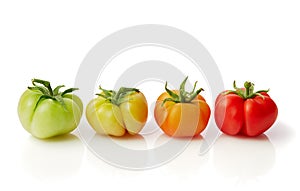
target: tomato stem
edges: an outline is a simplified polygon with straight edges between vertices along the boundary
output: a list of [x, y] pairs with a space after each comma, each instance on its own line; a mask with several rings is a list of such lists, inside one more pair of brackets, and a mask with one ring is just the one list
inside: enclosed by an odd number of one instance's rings
[[[63, 87], [65, 87], [64, 85], [60, 85], [58, 86], [53, 90], [49, 81], [47, 81], [39, 79], [31, 79], [33, 87], [28, 87], [28, 89], [34, 91], [38, 91], [42, 93], [42, 95], [36, 105], [36, 107], [38, 103], [44, 99], [51, 99], [57, 101], [66, 109], [65, 106], [65, 104], [63, 100], [63, 96], [66, 94], [72, 93], [74, 91], [79, 89], [77, 88], [69, 88], [62, 92], [58, 91]], [[43, 85], [41, 86], [37, 85], [39, 84]]]
[[117, 92], [113, 90], [109, 90], [103, 89], [100, 85], [99, 88], [102, 92], [99, 94], [95, 94], [97, 95], [104, 98], [105, 99], [113, 104], [118, 105], [118, 106], [125, 101], [125, 97], [134, 92], [139, 92], [139, 90], [135, 88], [133, 88], [121, 87]]
[[254, 83], [250, 82], [251, 81], [246, 81], [244, 84], [244, 88], [239, 88], [236, 86], [236, 82], [234, 80], [233, 85], [233, 86], [235, 90], [230, 90], [225, 92], [225, 94], [228, 94], [233, 93], [238, 95], [244, 99], [248, 99], [252, 98], [256, 96], [259, 96], [263, 98], [264, 100], [264, 96], [260, 93], [264, 92], [266, 93], [270, 90], [261, 90], [254, 92]]
[[36, 83], [41, 84], [46, 87], [50, 96], [53, 96], [53, 92], [49, 81], [47, 81], [39, 79], [32, 79], [32, 84], [37, 87]]
[[185, 89], [186, 81], [187, 83], [188, 75], [183, 81], [180, 86], [179, 91], [179, 95], [174, 92], [176, 91], [171, 91], [171, 90], [167, 88], [167, 81], [165, 84], [165, 89], [168, 94], [169, 94], [170, 98], [168, 98], [164, 99], [162, 104], [162, 106], [165, 102], [170, 101], [177, 103], [189, 103], [193, 100], [194, 100], [197, 95], [202, 91], [204, 91], [203, 87], [195, 91], [197, 83], [197, 80], [194, 84], [193, 89], [191, 92], [187, 92]]
[[253, 94], [254, 88], [254, 84], [248, 81], [247, 80], [244, 84], [245, 90], [246, 88], [245, 95], [246, 98]]

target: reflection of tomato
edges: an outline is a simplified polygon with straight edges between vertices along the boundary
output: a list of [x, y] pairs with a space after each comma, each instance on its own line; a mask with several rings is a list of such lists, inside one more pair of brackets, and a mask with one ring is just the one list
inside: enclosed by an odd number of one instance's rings
[[86, 109], [86, 116], [88, 121], [95, 131], [100, 134], [106, 134], [116, 136], [123, 136], [127, 130], [131, 134], [137, 134], [144, 126], [146, 122], [148, 113], [148, 108], [146, 99], [144, 95], [139, 90], [132, 88], [125, 88], [123, 87], [117, 92], [110, 90], [105, 90], [101, 88], [102, 92], [98, 94], [98, 97], [90, 101]]
[[166, 161], [170, 161], [165, 167], [168, 171], [170, 175], [176, 176], [177, 179], [183, 178], [183, 179], [189, 176], [197, 173], [208, 161], [209, 156], [207, 154], [199, 156], [197, 153], [202, 146], [207, 145], [206, 140], [200, 135], [195, 136], [190, 138], [186, 138], [174, 139], [170, 137], [165, 134], [161, 134], [155, 141], [155, 149], [160, 150], [158, 149], [164, 150], [164, 154], [157, 156], [158, 161], [160, 159]]
[[232, 135], [242, 134], [248, 136], [257, 136], [263, 133], [272, 126], [275, 121], [277, 117], [278, 111], [277, 107], [275, 103], [266, 92], [269, 90], [263, 90], [254, 92], [254, 84], [250, 82], [245, 82], [245, 88], [237, 88], [234, 82], [235, 91], [226, 91], [220, 94], [217, 98], [215, 104], [215, 117], [216, 123], [220, 130], [227, 134]]
[[204, 130], [207, 125], [210, 115], [210, 109], [204, 98], [200, 95], [197, 95], [204, 89], [200, 88], [199, 90], [195, 91], [195, 85], [192, 92], [186, 92], [185, 89], [186, 78], [182, 83], [179, 90], [174, 90], [172, 91], [167, 88], [167, 82], [165, 86], [166, 92], [162, 93], [158, 98], [155, 107], [155, 111], [154, 111], [156, 122], [165, 133], [170, 136], [180, 137], [193, 136], [200, 134]]
[[47, 141], [42, 141], [38, 139], [34, 139], [33, 137], [28, 137], [28, 139], [25, 139], [24, 144], [22, 144], [21, 160], [20, 161], [26, 173], [37, 178], [46, 178], [49, 180], [61, 180], [61, 178], [69, 177], [78, 172], [81, 166], [85, 150], [84, 146], [78, 137], [73, 134], [65, 134], [65, 135], [53, 137], [51, 139], [47, 139]]
[[[91, 149], [96, 152], [98, 157], [99, 157], [104, 161], [114, 166], [120, 167], [124, 169], [141, 170], [149, 169], [150, 165], [149, 160], [149, 156], [142, 151], [149, 150], [145, 139], [142, 135], [138, 134], [132, 135], [126, 133], [123, 137], [111, 136], [105, 136], [96, 134], [89, 140], [88, 144]], [[102, 173], [106, 173], [110, 174], [112, 169], [104, 163], [99, 164], [97, 163], [96, 167], [99, 167]]]
[[242, 136], [230, 136], [222, 134], [217, 140], [213, 148], [213, 162], [216, 169], [220, 173], [225, 176], [234, 177], [238, 177], [241, 179], [253, 179], [266, 173], [273, 167], [275, 160], [276, 155], [274, 147], [266, 135], [263, 134], [259, 136], [250, 138]]

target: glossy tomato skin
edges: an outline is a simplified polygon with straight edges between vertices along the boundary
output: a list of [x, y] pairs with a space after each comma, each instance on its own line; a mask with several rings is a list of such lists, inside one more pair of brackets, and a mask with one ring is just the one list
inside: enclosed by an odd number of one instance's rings
[[238, 95], [231, 93], [225, 95], [223, 91], [217, 98], [215, 104], [215, 110], [214, 114], [216, 123], [219, 129], [223, 132], [230, 135], [234, 135], [241, 134], [247, 136], [257, 136], [263, 133], [271, 127], [276, 120], [278, 113], [278, 109], [274, 101], [270, 97], [267, 93], [261, 93], [264, 98], [260, 96], [256, 96], [252, 98], [244, 99]]
[[52, 137], [68, 133], [74, 130], [78, 126], [82, 113], [83, 106], [81, 101], [79, 97], [75, 95], [71, 94], [67, 94], [63, 96], [63, 100], [65, 104], [65, 108], [57, 101], [50, 99], [45, 99], [38, 101], [43, 94], [37, 91], [30, 90], [26, 90], [22, 95], [19, 101], [18, 108], [18, 115], [21, 123], [25, 130], [26, 130], [34, 136], [43, 139]]
[[88, 103], [86, 110], [86, 116], [89, 123], [92, 127], [97, 133], [102, 134], [116, 136], [123, 136], [127, 132], [131, 134], [135, 134], [139, 133], [144, 126], [147, 120], [148, 112], [148, 107], [146, 99], [142, 92], [134, 92], [125, 97], [124, 101], [119, 106], [109, 102], [105, 98], [99, 97], [95, 98]]
[[243, 134], [250, 136], [257, 136], [263, 133], [271, 127], [276, 120], [278, 113], [278, 109], [275, 103], [269, 96], [270, 95], [266, 95], [265, 94], [264, 99], [258, 96], [254, 97], [256, 98], [246, 100], [244, 105], [245, 125], [244, 124]]
[[[208, 123], [211, 111], [208, 105], [205, 100], [201, 95], [197, 95], [197, 96], [192, 102], [188, 103], [177, 103], [170, 101], [165, 102], [162, 106], [163, 100], [170, 97], [168, 93], [164, 91], [158, 98], [156, 102], [154, 113], [155, 119], [157, 123], [164, 133], [170, 136], [177, 137], [189, 137], [199, 135], [206, 127]], [[172, 91], [175, 93], [178, 93], [177, 89]]]
[[147, 101], [143, 93], [140, 92], [138, 93], [135, 92], [127, 97], [125, 97], [125, 101], [119, 105], [121, 111], [124, 123], [125, 126], [128, 133], [133, 135], [138, 133], [141, 131], [145, 124], [147, 120], [148, 112], [148, 106]]

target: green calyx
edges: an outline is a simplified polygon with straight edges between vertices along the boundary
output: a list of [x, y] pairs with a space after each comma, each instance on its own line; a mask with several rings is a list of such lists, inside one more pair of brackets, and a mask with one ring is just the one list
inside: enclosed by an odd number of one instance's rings
[[138, 89], [134, 88], [121, 87], [118, 91], [110, 90], [103, 89], [100, 85], [99, 88], [102, 92], [99, 94], [95, 94], [97, 95], [104, 98], [109, 102], [115, 105], [119, 106], [119, 105], [127, 100], [126, 97], [131, 94], [135, 92], [141, 92]]
[[225, 94], [228, 94], [233, 93], [238, 95], [244, 99], [248, 99], [252, 98], [256, 96], [259, 96], [263, 98], [264, 100], [264, 96], [261, 93], [265, 92], [266, 94], [269, 90], [270, 89], [266, 90], [261, 90], [254, 92], [254, 83], [247, 81], [244, 84], [244, 88], [239, 88], [236, 86], [236, 82], [234, 80], [233, 85], [233, 86], [235, 90], [230, 90], [225, 92]]
[[[76, 90], [78, 90], [78, 88], [69, 88], [62, 92], [58, 91], [63, 87], [65, 87], [64, 85], [60, 85], [52, 89], [50, 82], [48, 81], [37, 79], [32, 79], [32, 83], [33, 87], [28, 87], [29, 90], [38, 91], [43, 94], [39, 99], [36, 105], [37, 106], [39, 102], [43, 99], [51, 99], [57, 101], [65, 108], [66, 108], [65, 105], [63, 98], [63, 96]], [[43, 86], [40, 86], [41, 84]], [[40, 85], [38, 85], [39, 83]]]
[[172, 97], [164, 99], [162, 104], [162, 106], [165, 102], [170, 101], [177, 103], [189, 103], [193, 100], [194, 100], [197, 95], [202, 91], [204, 91], [204, 89], [202, 88], [196, 90], [197, 80], [194, 84], [193, 90], [191, 92], [187, 92], [185, 89], [185, 85], [188, 78], [189, 77], [186, 77], [181, 84], [179, 90], [179, 94], [177, 94], [169, 89], [167, 87], [167, 81], [165, 84], [165, 89], [167, 93]]

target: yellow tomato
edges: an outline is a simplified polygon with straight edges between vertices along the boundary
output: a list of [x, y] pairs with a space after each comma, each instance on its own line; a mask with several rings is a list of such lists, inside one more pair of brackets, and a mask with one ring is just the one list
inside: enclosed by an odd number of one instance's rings
[[143, 93], [133, 88], [120, 88], [119, 92], [110, 91], [102, 89], [103, 91], [95, 98], [88, 103], [86, 110], [86, 116], [89, 123], [96, 132], [100, 134], [104, 134], [116, 136], [123, 136], [127, 132], [131, 134], [135, 134], [139, 133], [144, 126], [147, 120], [148, 112], [148, 107], [146, 99]]

